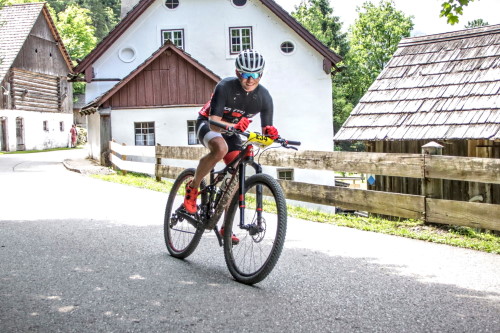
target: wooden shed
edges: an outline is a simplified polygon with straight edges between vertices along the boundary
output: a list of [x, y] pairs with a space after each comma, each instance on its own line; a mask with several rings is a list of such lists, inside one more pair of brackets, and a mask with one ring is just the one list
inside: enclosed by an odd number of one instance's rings
[[[421, 153], [421, 146], [433, 141], [443, 145], [443, 155], [494, 158], [500, 158], [500, 24], [478, 28], [440, 34], [402, 39], [395, 54], [352, 112], [350, 116], [334, 138], [335, 141], [363, 141], [370, 152], [398, 153]], [[500, 185], [483, 184], [453, 181], [444, 181], [444, 199], [459, 200], [474, 200], [500, 204]], [[394, 192], [418, 194], [421, 186], [417, 180], [392, 177], [377, 177], [372, 189]]]
[[3, 7], [0, 11], [0, 112], [0, 150], [8, 150], [42, 149], [68, 146], [68, 134], [71, 127], [73, 115], [72, 86], [68, 79], [68, 74], [72, 73], [72, 65], [70, 57], [63, 44], [45, 3], [33, 3]]

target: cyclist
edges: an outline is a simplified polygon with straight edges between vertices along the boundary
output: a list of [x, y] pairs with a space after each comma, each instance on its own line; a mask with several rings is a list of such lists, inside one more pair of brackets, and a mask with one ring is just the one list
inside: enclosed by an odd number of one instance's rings
[[262, 77], [265, 64], [264, 59], [260, 53], [254, 50], [248, 49], [238, 55], [235, 62], [236, 69], [235, 71], [236, 77], [229, 77], [222, 80], [216, 86], [210, 101], [206, 103], [199, 113], [195, 129], [200, 142], [209, 149], [209, 153], [200, 159], [194, 178], [186, 187], [186, 194], [184, 200], [184, 208], [189, 213], [194, 215], [197, 211], [196, 201], [198, 194], [198, 188], [203, 178], [222, 160], [227, 164], [235, 158], [241, 150], [241, 140], [238, 135], [227, 135], [220, 132], [224, 130], [209, 124], [208, 120], [214, 120], [231, 126], [244, 132], [252, 121], [249, 119], [260, 113], [262, 133], [273, 139], [278, 139], [278, 130], [272, 125], [273, 115], [273, 103], [271, 95], [265, 87], [259, 84]]

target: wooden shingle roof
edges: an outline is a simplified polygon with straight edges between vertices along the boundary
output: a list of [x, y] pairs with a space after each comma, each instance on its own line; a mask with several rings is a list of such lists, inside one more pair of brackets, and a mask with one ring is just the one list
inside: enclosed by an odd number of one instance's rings
[[440, 34], [409, 38], [402, 40], [395, 54], [352, 112], [349, 118], [335, 136], [335, 141], [358, 141], [403, 140], [483, 139], [500, 140], [500, 24], [484, 27]]
[[0, 82], [4, 79], [9, 70], [29, 35], [36, 21], [41, 13], [43, 14], [59, 47], [65, 59], [69, 69], [71, 71], [73, 67], [69, 55], [63, 45], [58, 33], [47, 9], [45, 3], [31, 3], [29, 4], [20, 4], [3, 7], [0, 11]]

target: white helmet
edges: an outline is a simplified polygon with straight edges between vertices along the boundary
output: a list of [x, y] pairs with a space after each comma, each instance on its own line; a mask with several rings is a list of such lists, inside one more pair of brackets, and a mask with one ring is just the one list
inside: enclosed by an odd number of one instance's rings
[[265, 63], [264, 59], [260, 53], [252, 49], [248, 49], [241, 52], [236, 59], [235, 64], [237, 70], [241, 72], [248, 72], [252, 73], [257, 72], [261, 73], [264, 69]]

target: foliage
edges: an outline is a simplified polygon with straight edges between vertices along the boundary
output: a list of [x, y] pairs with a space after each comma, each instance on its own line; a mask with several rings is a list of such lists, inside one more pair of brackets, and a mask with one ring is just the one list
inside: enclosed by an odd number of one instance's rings
[[448, 0], [442, 3], [442, 8], [440, 13], [440, 17], [446, 17], [447, 23], [453, 25], [459, 22], [459, 18], [458, 16], [463, 14], [463, 7], [467, 6], [475, 0]]
[[400, 11], [396, 10], [392, 1], [384, 0], [377, 6], [369, 2], [365, 2], [362, 7], [357, 9], [359, 17], [349, 29], [349, 36], [341, 32], [341, 23], [338, 17], [333, 16], [334, 11], [326, 0], [303, 0], [300, 5], [295, 7], [295, 11], [291, 14], [317, 38], [345, 59], [339, 64], [340, 72], [335, 73], [332, 80], [333, 86], [333, 119], [335, 131], [339, 129], [348, 117], [355, 106], [396, 50], [399, 42], [403, 37], [408, 37], [413, 26], [412, 17], [407, 17]]
[[54, 8], [57, 13], [61, 13], [71, 6], [76, 6], [87, 9], [91, 18], [92, 23], [97, 41], [99, 41], [107, 35], [118, 22], [119, 19], [121, 0], [47, 0], [48, 3]]
[[77, 141], [77, 146], [81, 146], [85, 144], [87, 141], [87, 128], [77, 127], [77, 134], [78, 132]]
[[359, 16], [349, 30], [350, 52], [346, 60], [348, 66], [354, 67], [356, 85], [355, 90], [356, 104], [385, 66], [395, 52], [401, 39], [405, 37], [409, 37], [414, 25], [412, 16], [407, 16], [402, 12], [396, 9], [393, 0], [381, 0], [378, 6], [366, 1], [361, 8], [357, 8]]
[[[347, 34], [341, 31], [342, 27], [339, 17], [333, 15], [334, 10], [330, 6], [329, 1], [325, 0], [303, 0], [299, 6], [295, 6], [295, 11], [291, 13], [293, 17], [314, 35], [319, 40], [342, 57], [345, 57], [349, 50], [349, 44], [347, 38]], [[344, 88], [345, 82], [349, 80], [349, 68], [344, 67], [342, 62], [337, 65], [343, 68], [341, 72], [335, 73], [332, 79], [333, 91], [333, 116], [334, 126], [337, 130], [342, 124], [350, 113], [353, 107], [349, 92]]]
[[333, 15], [333, 9], [331, 8], [328, 0], [308, 0], [308, 2], [302, 1], [299, 6], [295, 6], [295, 12], [292, 12], [292, 16], [319, 40], [325, 45], [343, 57], [348, 51], [348, 44], [346, 34], [341, 32], [342, 24], [339, 17]]
[[475, 19], [477, 20], [470, 21], [464, 26], [466, 29], [480, 27], [489, 25], [489, 23], [484, 21], [483, 19]]
[[66, 48], [73, 59], [81, 59], [95, 47], [97, 41], [95, 35], [95, 28], [91, 25], [92, 23], [89, 10], [75, 5], [70, 5], [63, 11], [58, 13], [56, 23], [59, 32]]

